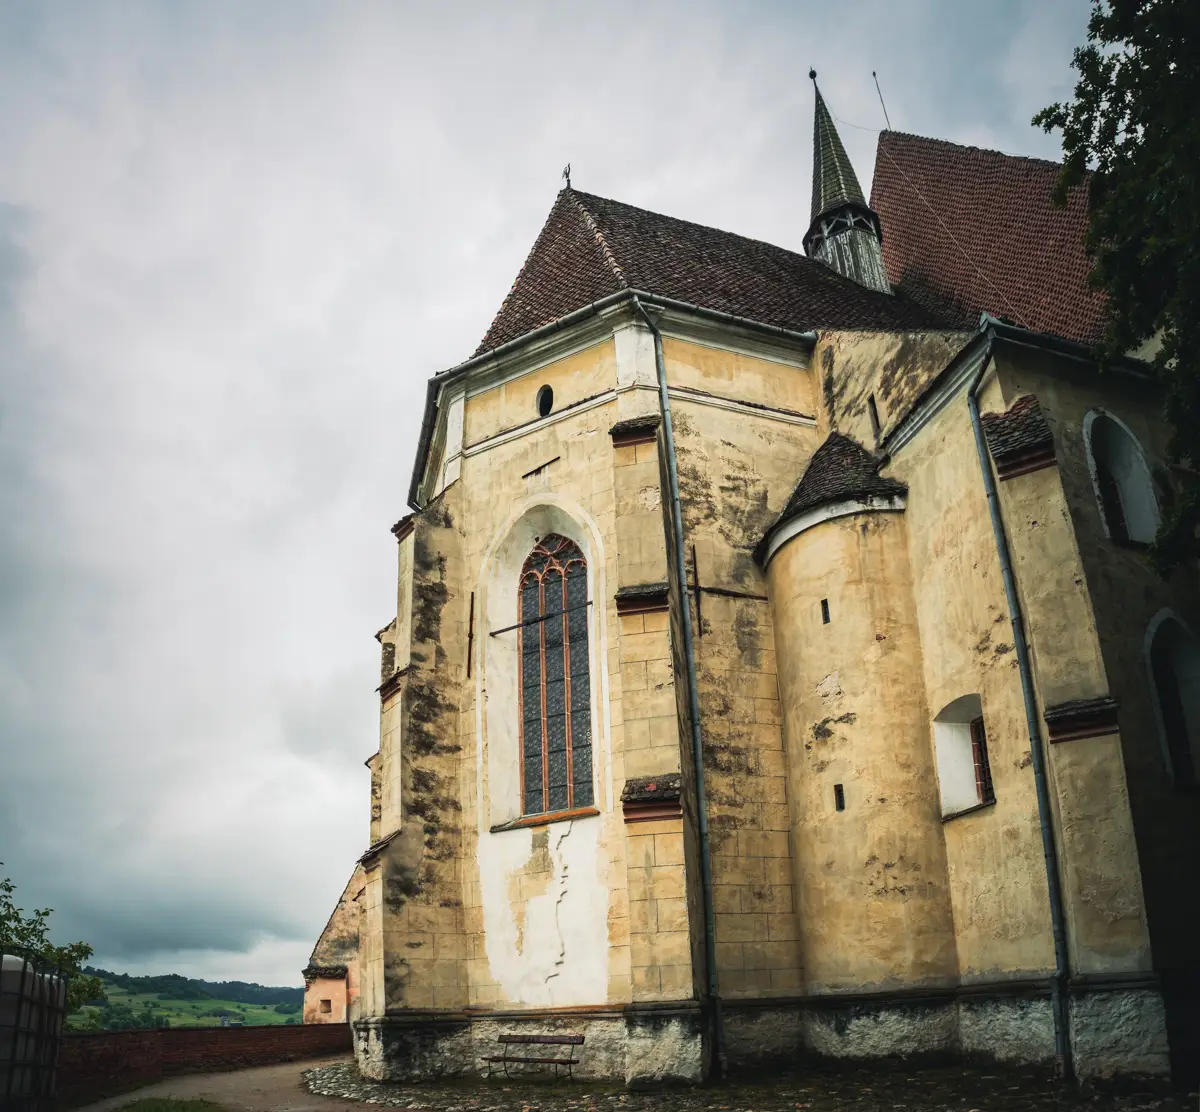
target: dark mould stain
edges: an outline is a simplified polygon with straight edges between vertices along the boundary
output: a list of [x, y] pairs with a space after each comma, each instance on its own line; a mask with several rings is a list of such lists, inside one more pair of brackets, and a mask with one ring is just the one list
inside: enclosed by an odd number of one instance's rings
[[758, 634], [760, 627], [759, 615], [752, 613], [749, 604], [738, 604], [733, 624], [734, 639], [743, 662], [752, 670], [758, 671], [761, 666], [761, 648]]

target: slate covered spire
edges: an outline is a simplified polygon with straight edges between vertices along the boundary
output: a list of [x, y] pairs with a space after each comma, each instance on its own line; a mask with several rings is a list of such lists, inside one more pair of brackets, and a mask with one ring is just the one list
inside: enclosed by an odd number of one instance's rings
[[813, 180], [811, 222], [803, 241], [806, 254], [825, 263], [837, 272], [867, 288], [887, 293], [891, 292], [882, 257], [882, 234], [878, 216], [867, 204], [851, 163], [834, 125], [834, 121], [816, 83], [816, 73], [810, 69], [815, 94]]
[[831, 115], [815, 81], [815, 71], [809, 71], [814, 83], [815, 101], [814, 124], [814, 150], [812, 204], [810, 219], [814, 221], [821, 215], [849, 202], [865, 208], [866, 202], [852, 165], [841, 141]]

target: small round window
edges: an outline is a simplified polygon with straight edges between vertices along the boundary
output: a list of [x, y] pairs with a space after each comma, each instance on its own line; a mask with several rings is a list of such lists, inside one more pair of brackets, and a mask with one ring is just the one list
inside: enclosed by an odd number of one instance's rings
[[549, 415], [553, 407], [554, 397], [552, 388], [548, 385], [543, 385], [539, 390], [536, 397], [537, 410], [540, 417], [544, 417]]

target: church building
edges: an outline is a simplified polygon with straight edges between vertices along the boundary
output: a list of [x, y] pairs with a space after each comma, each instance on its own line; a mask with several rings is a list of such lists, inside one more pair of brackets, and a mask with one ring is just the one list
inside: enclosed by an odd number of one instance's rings
[[1161, 1074], [1200, 1061], [1197, 863], [1200, 859], [1200, 579], [1194, 566], [1160, 579], [1145, 551], [1173, 494], [1161, 395], [1146, 363], [1132, 357], [1099, 372], [1090, 347], [1104, 329], [1104, 299], [1087, 285], [1085, 192], [1051, 205], [1057, 165], [889, 131], [880, 134], [869, 203], [817, 90], [811, 223], [796, 228], [796, 252], [565, 187], [475, 354], [430, 379], [406, 514], [393, 528], [399, 554], [396, 615], [382, 631], [381, 742], [371, 759], [370, 843], [306, 974], [318, 997], [348, 1006], [360, 1069], [374, 1079], [480, 1075], [503, 1033], [580, 1034], [575, 1075], [644, 1084], [817, 1056], [847, 1059], [960, 1055], [1051, 1066], [1072, 1075]]

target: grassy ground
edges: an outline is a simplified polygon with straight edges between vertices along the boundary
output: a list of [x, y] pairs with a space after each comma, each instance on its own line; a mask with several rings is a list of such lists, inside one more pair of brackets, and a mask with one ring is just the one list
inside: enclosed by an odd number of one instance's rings
[[[285, 1015], [275, 1011], [274, 1005], [244, 1004], [226, 1000], [208, 999], [191, 1001], [168, 999], [152, 994], [133, 993], [108, 983], [105, 987], [110, 1005], [126, 1005], [139, 1014], [147, 1007], [157, 1014], [166, 1016], [171, 1027], [213, 1027], [222, 1025], [220, 1016], [205, 1013], [228, 1011], [231, 1021], [240, 1019], [246, 1026], [284, 1024], [291, 1017], [297, 1025], [301, 1022], [300, 1012]], [[86, 1013], [95, 1009], [85, 1008], [68, 1020], [69, 1026], [77, 1027], [86, 1022]]]

